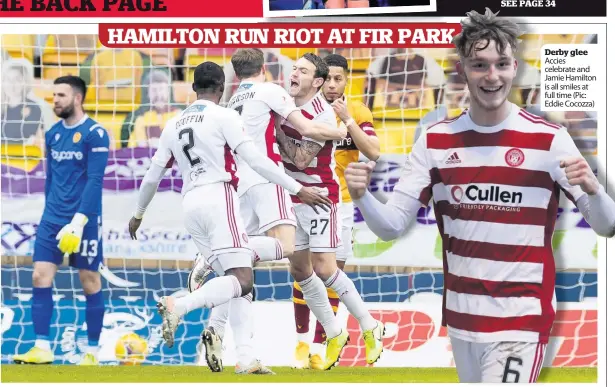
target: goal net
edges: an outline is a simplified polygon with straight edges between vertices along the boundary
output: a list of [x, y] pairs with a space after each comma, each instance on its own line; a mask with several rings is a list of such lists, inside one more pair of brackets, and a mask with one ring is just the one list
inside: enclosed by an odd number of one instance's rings
[[[64, 74], [80, 75], [87, 83], [86, 112], [109, 132], [112, 148], [104, 179], [103, 230], [105, 266], [101, 267], [106, 308], [100, 356], [102, 362], [116, 363], [114, 345], [124, 333], [135, 332], [149, 342], [147, 364], [198, 364], [197, 343], [210, 311], [199, 309], [188, 314], [177, 332], [175, 348], [167, 348], [161, 340], [161, 320], [154, 308], [160, 296], [186, 292], [188, 275], [196, 250], [181, 219], [181, 178], [175, 169], [165, 177], [139, 232], [138, 241], [131, 241], [127, 229], [139, 187], [166, 121], [196, 98], [190, 87], [194, 68], [205, 59], [221, 64], [227, 75], [225, 101], [238, 85], [229, 62], [233, 49], [106, 49], [95, 35], [3, 35], [2, 44], [2, 293], [2, 362], [9, 362], [14, 354], [28, 350], [35, 341], [29, 309], [32, 292], [32, 256], [35, 234], [44, 204], [44, 131], [57, 120], [52, 110], [52, 80]], [[455, 55], [452, 49], [359, 49], [325, 50], [299, 48], [295, 49], [264, 49], [268, 79], [287, 87], [293, 62], [307, 51], [323, 55], [334, 52], [348, 57], [351, 70], [346, 96], [363, 102], [371, 109], [382, 153], [369, 189], [384, 202], [398, 180], [403, 163], [419, 133], [432, 123], [458, 114], [469, 104], [465, 84], [455, 72]], [[442, 269], [442, 246], [431, 207], [419, 210], [416, 223], [404, 236], [388, 243], [378, 239], [365, 225], [358, 209], [354, 214], [354, 255], [345, 268], [376, 316], [386, 324], [385, 353], [377, 366], [448, 367], [454, 365], [445, 328], [441, 327]], [[553, 335], [545, 361], [545, 366], [595, 366], [597, 362], [597, 312], [596, 237], [575, 208], [563, 199], [552, 244], [557, 257], [557, 296], [559, 303]], [[261, 358], [267, 365], [290, 365], [296, 338], [292, 302], [292, 281], [286, 262], [259, 266], [256, 271], [255, 346]], [[524, 35], [518, 72], [510, 99], [535, 114], [565, 125], [583, 153], [595, 167], [597, 122], [594, 116], [581, 112], [540, 112], [540, 46], [551, 43], [592, 43], [593, 35]], [[76, 270], [63, 266], [56, 275], [51, 335], [57, 362], [75, 363], [87, 341], [84, 317], [85, 302]], [[350, 331], [352, 341], [342, 354], [341, 366], [365, 366], [359, 325], [341, 306], [338, 314]], [[227, 331], [224, 363], [234, 364], [233, 332]]]

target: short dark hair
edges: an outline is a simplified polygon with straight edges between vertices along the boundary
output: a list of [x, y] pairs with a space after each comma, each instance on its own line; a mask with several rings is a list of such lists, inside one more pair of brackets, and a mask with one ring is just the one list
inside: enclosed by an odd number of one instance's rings
[[54, 85], [62, 84], [66, 84], [70, 86], [74, 91], [81, 94], [84, 101], [86, 96], [87, 90], [87, 86], [84, 80], [77, 76], [72, 75], [63, 76], [59, 77], [54, 80]]
[[198, 92], [214, 92], [224, 88], [225, 80], [225, 75], [221, 66], [213, 62], [208, 61], [198, 65], [195, 70], [194, 74], [193, 91]]
[[248, 78], [259, 74], [264, 65], [264, 55], [263, 51], [257, 48], [248, 48], [244, 49], [239, 49], [231, 56], [231, 62], [236, 76], [240, 79]]
[[337, 54], [331, 54], [326, 57], [325, 58], [324, 60], [328, 67], [340, 67], [347, 73], [350, 71], [348, 63], [348, 61], [344, 56]]
[[329, 72], [328, 66], [322, 58], [312, 53], [307, 53], [301, 56], [316, 66], [314, 78], [321, 78], [325, 81], [327, 79]]
[[[482, 15], [475, 11], [467, 12], [468, 18], [461, 21], [462, 29], [453, 39], [457, 52], [461, 59], [470, 57], [474, 51], [480, 51], [486, 48], [490, 42], [494, 42], [497, 50], [499, 54], [503, 54], [509, 44], [514, 55], [518, 47], [517, 39], [521, 34], [521, 28], [515, 23], [509, 20], [497, 17], [498, 13], [494, 13], [487, 7], [486, 12]], [[476, 46], [479, 41], [487, 41], [486, 45], [479, 47]]]

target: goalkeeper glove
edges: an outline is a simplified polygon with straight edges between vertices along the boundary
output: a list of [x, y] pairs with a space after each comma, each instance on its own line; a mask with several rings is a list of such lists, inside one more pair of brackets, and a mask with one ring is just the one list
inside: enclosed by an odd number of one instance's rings
[[58, 248], [65, 254], [77, 253], [79, 250], [84, 227], [87, 223], [88, 219], [84, 214], [76, 213], [70, 223], [63, 227], [57, 235], [55, 239], [59, 241]]

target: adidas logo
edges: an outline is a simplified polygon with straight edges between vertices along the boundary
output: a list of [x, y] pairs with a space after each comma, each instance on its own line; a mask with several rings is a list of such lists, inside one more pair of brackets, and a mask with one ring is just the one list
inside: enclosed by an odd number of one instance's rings
[[455, 152], [446, 160], [445, 164], [456, 164], [461, 163], [461, 160], [458, 155], [457, 152]]

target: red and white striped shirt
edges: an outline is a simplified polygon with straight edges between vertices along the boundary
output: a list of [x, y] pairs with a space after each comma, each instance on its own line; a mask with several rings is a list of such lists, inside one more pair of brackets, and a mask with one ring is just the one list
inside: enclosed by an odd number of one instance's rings
[[[242, 81], [226, 107], [237, 111], [241, 115], [247, 135], [252, 138], [257, 149], [278, 165], [282, 170], [281, 158], [276, 140], [275, 124], [277, 115], [285, 119], [294, 111], [298, 110], [293, 99], [283, 87], [270, 82], [250, 82]], [[237, 174], [239, 179], [238, 194], [243, 195], [247, 190], [255, 185], [269, 183], [269, 181], [252, 169], [241, 157], [237, 157]]]
[[555, 263], [552, 248], [552, 239], [561, 191], [574, 202], [585, 193], [577, 186], [570, 186], [558, 161], [570, 156], [582, 156], [565, 129], [527, 112], [513, 105], [510, 115], [499, 126], [483, 127], [474, 124], [466, 111], [454, 119], [440, 122], [432, 126], [416, 143], [406, 165], [404, 174], [394, 189], [419, 200], [425, 205], [432, 199], [438, 226], [443, 240], [443, 264], [445, 287], [443, 307], [443, 323], [452, 337], [475, 342], [520, 341], [547, 343], [555, 315]]
[[[299, 169], [283, 154], [282, 159], [285, 170], [292, 177], [303, 185], [310, 187], [318, 187], [328, 190], [328, 197], [333, 203], [338, 203], [340, 198], [340, 185], [339, 180], [335, 172], [336, 163], [335, 156], [335, 141], [317, 141], [303, 136], [288, 122], [283, 122], [281, 128], [288, 137], [293, 139], [298, 143], [304, 140], [311, 141], [320, 144], [322, 148], [304, 171]], [[333, 109], [324, 98], [321, 93], [317, 93], [310, 101], [299, 107], [303, 115], [311, 120], [324, 123], [333, 127], [337, 127], [336, 115]], [[295, 196], [291, 196], [293, 203], [301, 203], [301, 201]]]

